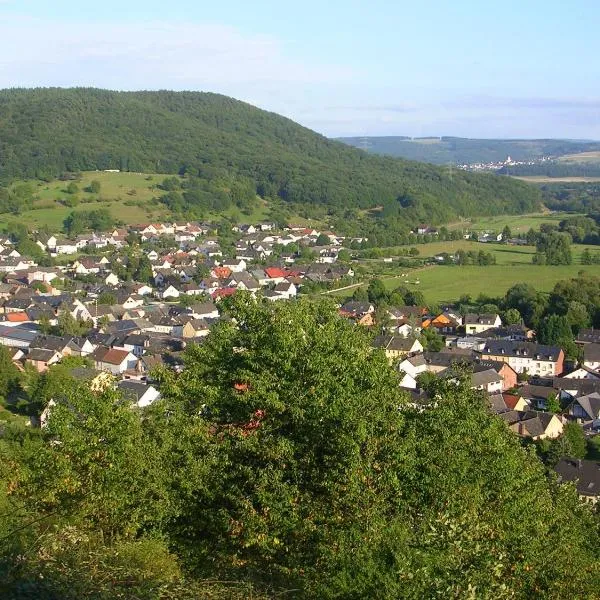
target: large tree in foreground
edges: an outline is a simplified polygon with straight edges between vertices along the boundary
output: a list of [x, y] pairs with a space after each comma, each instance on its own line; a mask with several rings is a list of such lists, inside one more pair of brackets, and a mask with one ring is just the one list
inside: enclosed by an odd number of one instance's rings
[[[366, 331], [339, 318], [333, 304], [304, 301], [264, 305], [241, 293], [224, 304], [224, 317], [203, 344], [188, 347], [184, 372], [178, 375], [168, 372], [160, 376], [164, 398], [145, 412], [132, 410], [119, 396], [74, 390], [51, 416], [50, 425], [41, 435], [25, 431], [13, 440], [0, 440], [0, 504], [18, 502], [17, 523], [0, 523], [0, 532], [9, 540], [26, 533], [26, 543], [0, 547], [0, 567], [19, 563], [20, 574], [0, 579], [38, 591], [59, 573], [57, 598], [101, 597], [90, 590], [100, 587], [108, 597], [184, 597], [167, 591], [186, 574], [195, 593], [200, 579], [235, 581], [266, 592], [306, 598], [594, 598], [598, 588], [598, 524], [590, 509], [580, 504], [573, 486], [556, 486], [532, 451], [526, 451], [501, 419], [490, 414], [482, 394], [472, 391], [466, 376], [430, 385], [430, 400], [413, 406], [398, 389], [398, 378], [381, 351], [372, 351]], [[131, 581], [142, 592], [127, 591]]]
[[351, 598], [452, 597], [568, 597], [590, 589], [598, 582], [597, 525], [588, 509], [581, 506], [573, 489], [553, 485], [533, 453], [526, 452], [502, 421], [489, 413], [484, 396], [469, 389], [468, 381], [440, 383], [429, 406], [412, 408], [399, 391], [397, 379], [381, 354], [372, 351], [363, 331], [340, 320], [331, 305], [302, 302], [263, 307], [242, 294], [230, 301], [226, 311], [231, 319], [220, 324], [204, 345], [188, 349], [185, 373], [167, 384], [172, 404], [211, 422], [215, 461], [202, 494], [192, 488], [174, 538], [192, 568], [205, 575], [216, 568], [220, 574], [301, 590], [303, 596]]

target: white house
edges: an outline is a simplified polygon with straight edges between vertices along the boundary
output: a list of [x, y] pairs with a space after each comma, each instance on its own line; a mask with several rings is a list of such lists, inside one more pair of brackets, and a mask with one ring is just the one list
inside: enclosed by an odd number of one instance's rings
[[113, 348], [98, 347], [92, 355], [95, 362], [95, 368], [102, 371], [107, 371], [114, 375], [119, 375], [126, 371], [136, 367], [138, 360], [136, 356], [128, 350]]
[[152, 386], [138, 381], [130, 380], [122, 380], [117, 385], [118, 389], [122, 391], [124, 395], [131, 398], [138, 407], [142, 408], [148, 406], [158, 399], [160, 398], [160, 392]]

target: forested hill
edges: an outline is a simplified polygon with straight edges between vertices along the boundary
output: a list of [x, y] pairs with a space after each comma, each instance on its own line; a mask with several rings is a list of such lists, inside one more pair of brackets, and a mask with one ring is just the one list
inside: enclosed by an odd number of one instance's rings
[[480, 139], [452, 137], [445, 136], [441, 137], [411, 138], [403, 136], [381, 136], [379, 137], [353, 137], [339, 138], [339, 140], [349, 145], [363, 149], [371, 153], [427, 162], [434, 164], [463, 164], [501, 162], [509, 156], [518, 161], [530, 161], [549, 156], [554, 157], [600, 150], [600, 142], [553, 139]]
[[19, 177], [46, 178], [55, 177], [66, 171], [116, 169], [141, 172], [184, 173], [230, 184], [235, 181], [254, 188], [263, 197], [278, 197], [291, 202], [328, 204], [333, 212], [382, 206], [378, 219], [412, 222], [418, 219], [434, 223], [477, 214], [517, 213], [534, 210], [539, 202], [539, 191], [525, 184], [495, 175], [476, 175], [393, 158], [375, 156], [326, 138], [283, 117], [221, 95], [195, 92], [118, 92], [84, 88], [16, 89], [0, 91], [0, 180], [6, 182]]

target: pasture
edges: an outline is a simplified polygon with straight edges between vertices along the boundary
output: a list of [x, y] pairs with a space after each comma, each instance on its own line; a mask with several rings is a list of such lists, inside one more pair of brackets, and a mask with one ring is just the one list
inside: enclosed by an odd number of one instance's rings
[[591, 152], [586, 152], [564, 155], [558, 158], [559, 162], [572, 163], [600, 163], [600, 151], [589, 151]]
[[[32, 229], [45, 226], [54, 232], [62, 229], [65, 218], [73, 211], [83, 211], [106, 208], [117, 221], [126, 224], [142, 223], [171, 218], [167, 209], [159, 202], [158, 197], [164, 193], [158, 186], [167, 175], [120, 172], [83, 172], [80, 179], [75, 181], [79, 191], [71, 195], [66, 191], [70, 181], [57, 181], [45, 182], [34, 180], [16, 182], [12, 185], [27, 183], [33, 188], [33, 209], [25, 211], [18, 215], [0, 214], [0, 228], [5, 226], [10, 222], [22, 222]], [[249, 214], [242, 214], [236, 207], [219, 214], [206, 214], [207, 219], [216, 219], [234, 216], [241, 220], [256, 222], [269, 219], [270, 205], [259, 197]], [[100, 182], [100, 191], [94, 194], [86, 189], [94, 180]], [[315, 221], [294, 216], [294, 221], [304, 224], [315, 224]], [[66, 206], [71, 198], [76, 198], [76, 206]]]
[[474, 231], [494, 231], [500, 233], [507, 224], [513, 234], [526, 232], [531, 228], [537, 230], [542, 223], [557, 224], [566, 217], [564, 213], [544, 212], [546, 213], [534, 213], [522, 215], [502, 215], [487, 217], [476, 217], [451, 224], [447, 229], [460, 229]]
[[475, 298], [480, 294], [493, 297], [503, 296], [508, 289], [518, 282], [531, 283], [538, 291], [549, 292], [558, 281], [576, 276], [581, 271], [591, 275], [600, 276], [600, 265], [585, 266], [581, 265], [561, 266], [541, 266], [523, 264], [519, 265], [497, 265], [484, 267], [474, 266], [437, 266], [411, 271], [402, 270], [408, 276], [388, 278], [383, 280], [388, 289], [393, 289], [401, 285], [420, 290], [428, 303], [451, 303], [459, 299], [462, 295], [467, 294]]

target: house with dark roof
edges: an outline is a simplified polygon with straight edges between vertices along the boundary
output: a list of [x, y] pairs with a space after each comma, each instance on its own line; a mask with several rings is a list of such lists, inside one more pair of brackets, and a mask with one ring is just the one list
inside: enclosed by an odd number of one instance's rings
[[593, 392], [593, 393], [575, 398], [567, 408], [567, 415], [587, 428], [590, 428], [595, 430], [600, 429], [600, 392]]
[[562, 458], [555, 467], [559, 483], [574, 482], [580, 498], [585, 501], [594, 504], [597, 502], [600, 496], [600, 462], [591, 460], [587, 460], [568, 458]]
[[31, 365], [40, 373], [46, 372], [51, 365], [58, 363], [61, 359], [61, 355], [58, 351], [54, 350], [38, 348], [30, 348], [25, 360], [25, 363]]
[[131, 380], [123, 380], [118, 382], [117, 387], [123, 394], [123, 396], [129, 398], [140, 408], [150, 405], [160, 397], [159, 391], [151, 385], [142, 382]]
[[403, 358], [406, 356], [421, 353], [423, 352], [423, 346], [419, 340], [412, 338], [405, 338], [400, 336], [386, 335], [380, 335], [375, 338], [372, 344], [374, 348], [378, 348], [384, 350], [386, 356], [390, 362]]
[[507, 340], [489, 340], [479, 354], [482, 358], [507, 363], [518, 373], [526, 373], [539, 376], [552, 376], [562, 374], [564, 367], [564, 352], [560, 347], [542, 345], [530, 342], [519, 342]]
[[595, 343], [586, 343], [583, 347], [583, 366], [594, 371], [600, 369], [600, 343]]
[[468, 335], [476, 335], [490, 329], [491, 329], [501, 326], [501, 320], [499, 314], [476, 314], [470, 313], [465, 315], [464, 319], [465, 333]]
[[527, 437], [536, 440], [546, 439], [548, 438], [552, 439], [561, 435], [564, 427], [562, 419], [557, 414], [529, 410], [525, 411], [509, 410], [498, 415], [506, 422], [510, 429], [522, 437]]
[[586, 344], [593, 343], [600, 344], [600, 329], [588, 328], [586, 329], [581, 329], [578, 334], [576, 341], [579, 344]]
[[126, 349], [110, 348], [100, 346], [92, 353], [91, 358], [94, 360], [96, 369], [109, 372], [114, 375], [119, 375], [128, 370], [132, 370], [136, 368], [138, 361], [137, 357]]

